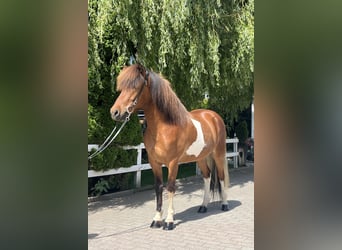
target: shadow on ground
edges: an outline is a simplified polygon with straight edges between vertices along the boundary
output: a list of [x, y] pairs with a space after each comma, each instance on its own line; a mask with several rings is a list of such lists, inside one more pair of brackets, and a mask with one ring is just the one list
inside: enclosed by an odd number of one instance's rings
[[[241, 205], [241, 202], [236, 200], [230, 200], [228, 201], [229, 205], [229, 211], [221, 211], [221, 202], [217, 201], [209, 203], [208, 206], [208, 211], [205, 213], [198, 213], [197, 211], [199, 207], [200, 206], [194, 206], [183, 211], [175, 214], [175, 225], [174, 223], [175, 228], [174, 229], [181, 224], [186, 223], [192, 221], [200, 220], [208, 217], [223, 213], [229, 213], [235, 208]], [[135, 231], [144, 230], [149, 227], [149, 224], [144, 224], [118, 232], [101, 236], [98, 234], [88, 234], [88, 239], [95, 239], [104, 238], [131, 233]], [[161, 228], [159, 229], [151, 229], [151, 231], [154, 230], [162, 230]]]
[[99, 234], [95, 233], [91, 233], [93, 234], [88, 234], [88, 239], [92, 239], [97, 237]]
[[219, 201], [212, 202], [208, 204], [208, 211], [205, 213], [198, 213], [199, 206], [194, 206], [183, 211], [175, 214], [175, 222], [176, 220], [175, 226], [191, 221], [199, 220], [208, 217], [218, 214], [223, 213], [228, 213], [234, 209], [242, 204], [240, 201], [234, 200], [228, 200], [229, 207], [229, 211], [225, 211], [225, 212], [221, 210], [221, 202]]
[[94, 202], [88, 203], [88, 212], [94, 212], [98, 211], [102, 209], [114, 208], [115, 207], [117, 209], [122, 210], [128, 207], [130, 208], [134, 208], [142, 206], [143, 204], [147, 202], [155, 199], [155, 194], [153, 190], [149, 190], [147, 191], [130, 194], [126, 196], [113, 198], [109, 200], [102, 200]]
[[100, 236], [99, 234], [88, 234], [88, 238], [89, 240], [94, 239], [108, 238], [111, 237], [126, 234], [130, 234], [137, 231], [144, 230], [147, 228], [149, 228], [149, 224], [145, 224], [138, 226], [134, 227], [121, 231], [105, 235]]

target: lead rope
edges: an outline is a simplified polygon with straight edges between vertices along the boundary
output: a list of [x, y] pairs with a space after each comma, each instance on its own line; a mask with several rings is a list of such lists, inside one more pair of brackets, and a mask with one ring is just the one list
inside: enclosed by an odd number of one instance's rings
[[[114, 132], [116, 132], [115, 131], [117, 127], [114, 128], [110, 134], [103, 143], [93, 154], [88, 157], [88, 160], [90, 160], [105, 150], [113, 141], [121, 131], [125, 124], [129, 121], [129, 117], [128, 116], [121, 126], [114, 136], [111, 139], [110, 138]], [[106, 142], [110, 139], [110, 140], [106, 145]]]
[[[88, 160], [90, 160], [102, 152], [111, 144], [121, 131], [122, 129], [125, 125], [130, 119], [130, 117], [132, 113], [133, 109], [132, 108], [130, 111], [131, 106], [129, 106], [126, 111], [128, 114], [123, 123], [119, 129], [116, 133], [111, 139], [110, 138], [116, 130], [117, 126], [114, 128], [110, 134], [96, 151], [88, 157]], [[133, 108], [136, 104], [136, 101], [134, 101], [133, 104]], [[109, 138], [110, 140], [109, 142], [108, 143]]]

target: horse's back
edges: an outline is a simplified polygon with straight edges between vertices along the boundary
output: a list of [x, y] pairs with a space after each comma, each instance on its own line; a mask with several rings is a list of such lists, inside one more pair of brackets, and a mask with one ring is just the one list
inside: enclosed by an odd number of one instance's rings
[[222, 129], [225, 133], [225, 125], [223, 120], [219, 114], [218, 114], [214, 111], [207, 109], [197, 109], [190, 112], [192, 118], [199, 121], [200, 122], [204, 125], [206, 124], [210, 126], [214, 126], [221, 131]]

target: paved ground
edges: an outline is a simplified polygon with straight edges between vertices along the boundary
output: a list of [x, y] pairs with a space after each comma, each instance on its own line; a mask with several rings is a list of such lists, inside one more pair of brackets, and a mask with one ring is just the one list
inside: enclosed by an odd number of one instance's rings
[[[202, 201], [203, 195], [203, 182], [201, 178], [193, 178], [179, 182], [174, 200], [175, 212], [175, 229], [171, 231], [165, 231], [161, 229], [149, 229], [150, 224], [155, 213], [155, 197], [154, 190], [148, 190], [108, 200], [93, 202], [88, 204], [88, 249], [149, 249], [196, 249], [254, 249], [254, 167], [245, 167], [230, 171], [231, 186], [228, 197], [230, 211], [224, 212], [220, 211], [221, 204], [217, 201], [212, 201], [208, 206], [208, 211], [205, 215], [196, 212]], [[164, 218], [167, 210], [166, 192], [164, 190]]]

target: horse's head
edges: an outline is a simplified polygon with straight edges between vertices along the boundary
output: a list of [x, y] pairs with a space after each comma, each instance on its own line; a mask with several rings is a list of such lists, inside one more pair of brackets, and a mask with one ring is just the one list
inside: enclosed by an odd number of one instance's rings
[[110, 111], [112, 119], [116, 121], [124, 121], [125, 119], [129, 119], [130, 114], [136, 110], [137, 108], [141, 107], [141, 103], [143, 98], [143, 93], [145, 88], [148, 84], [149, 73], [143, 66], [139, 64], [135, 64], [124, 68], [120, 73], [117, 79], [117, 91], [122, 91], [111, 108]]

